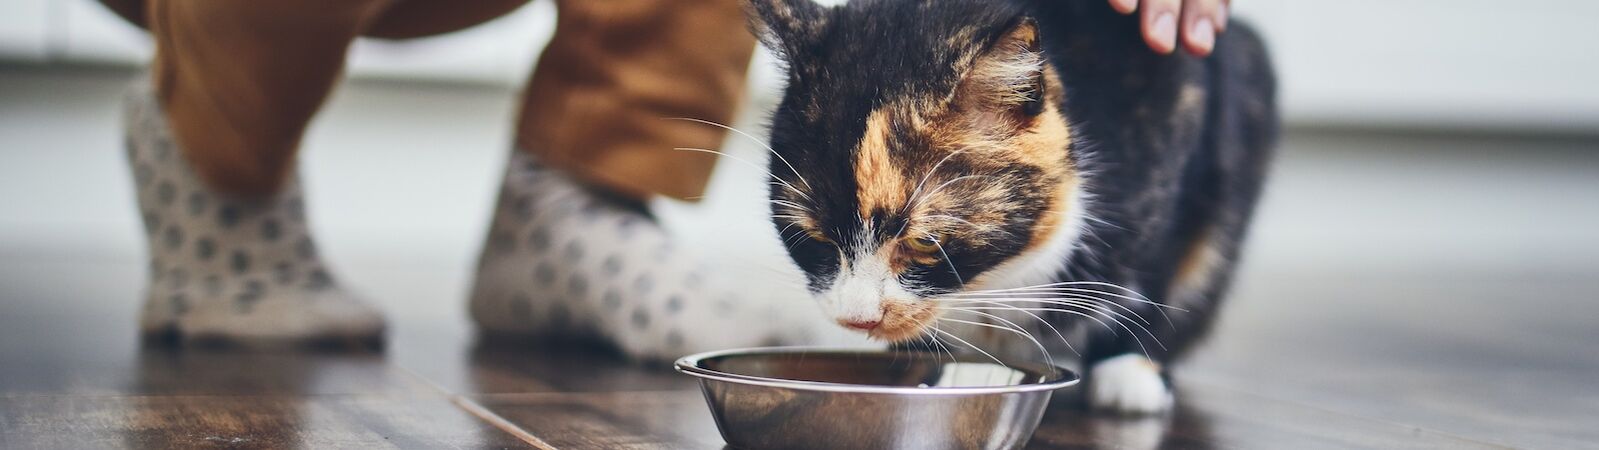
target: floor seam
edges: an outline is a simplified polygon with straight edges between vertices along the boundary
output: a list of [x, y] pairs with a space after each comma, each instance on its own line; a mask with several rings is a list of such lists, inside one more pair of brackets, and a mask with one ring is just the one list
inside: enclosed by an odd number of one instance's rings
[[575, 397], [591, 397], [596, 395], [615, 394], [654, 396], [655, 395], [685, 395], [698, 393], [698, 391], [682, 389], [684, 390], [642, 390], [608, 391], [548, 392], [512, 392], [471, 394], [472, 398], [493, 401], [555, 399]]
[[535, 447], [546, 450], [556, 450], [556, 448], [506, 419], [483, 406], [463, 396], [457, 395], [451, 395], [451, 402], [465, 411], [505, 432], [514, 436]]
[[558, 450], [555, 446], [551, 445], [524, 429], [464, 395], [453, 392], [416, 372], [399, 365], [392, 365], [395, 369], [400, 371], [445, 395], [452, 404], [492, 426], [517, 438], [536, 448], [547, 450]]

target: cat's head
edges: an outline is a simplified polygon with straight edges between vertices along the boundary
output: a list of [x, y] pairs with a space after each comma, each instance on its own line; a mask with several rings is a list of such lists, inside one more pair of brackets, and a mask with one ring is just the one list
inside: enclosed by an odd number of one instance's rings
[[922, 336], [939, 319], [938, 296], [1052, 275], [1061, 269], [1080, 229], [1080, 181], [1072, 153], [1071, 129], [1060, 107], [1064, 95], [1059, 79], [1043, 56], [1037, 25], [1021, 12], [994, 0], [856, 0], [839, 7], [823, 7], [806, 0], [749, 0], [756, 33], [786, 62], [787, 88], [771, 122], [772, 219], [791, 257], [806, 274], [809, 288], [827, 314], [843, 326], [859, 329], [880, 340], [901, 341]]

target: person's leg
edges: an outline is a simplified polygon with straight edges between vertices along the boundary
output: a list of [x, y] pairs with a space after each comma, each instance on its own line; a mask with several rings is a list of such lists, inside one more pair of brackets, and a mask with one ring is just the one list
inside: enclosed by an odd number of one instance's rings
[[184, 155], [201, 179], [223, 192], [250, 198], [274, 195], [292, 168], [296, 149], [310, 119], [320, 107], [340, 76], [348, 46], [367, 25], [382, 13], [392, 0], [342, 0], [335, 3], [315, 0], [277, 0], [270, 2], [243, 0], [150, 0], [146, 16], [157, 46], [152, 72], [157, 94]]
[[[526, 4], [531, 0], [401, 0], [388, 8], [362, 32], [362, 36], [383, 39], [405, 39], [432, 36], [462, 30], [502, 16]], [[101, 0], [106, 1], [129, 1], [125, 0]]]
[[517, 125], [516, 147], [580, 179], [638, 199], [657, 194], [688, 200], [702, 193], [716, 159], [715, 155], [672, 148], [716, 149], [721, 146], [725, 131], [710, 125], [669, 118], [691, 118], [725, 124], [730, 121], [743, 91], [746, 71], [756, 42], [747, 30], [742, 8], [737, 0], [713, 0], [692, 2], [559, 0], [558, 30], [541, 57], [526, 90]]
[[[147, 0], [135, 18], [149, 28], [157, 47], [149, 79], [140, 80], [128, 94], [126, 114], [127, 150], [148, 235], [151, 277], [141, 324], [147, 333], [175, 333], [182, 338], [245, 341], [368, 340], [381, 336], [384, 322], [378, 312], [355, 295], [339, 287], [320, 258], [305, 222], [303, 203], [294, 169], [295, 152], [305, 127], [338, 79], [349, 42], [388, 5], [389, 0], [310, 1], [192, 0]], [[128, 17], [133, 8], [111, 6]]]
[[672, 150], [676, 147], [715, 149], [721, 146], [725, 131], [712, 126], [667, 118], [693, 118], [726, 124], [736, 108], [754, 46], [737, 0], [688, 2], [560, 0], [557, 33], [542, 55], [524, 97], [515, 144], [473, 290], [470, 312], [480, 326], [491, 333], [596, 335], [615, 344], [634, 357], [657, 360], [681, 356], [684, 352], [798, 339], [802, 330], [779, 327], [783, 320], [759, 302], [741, 297], [689, 250], [681, 247], [650, 216], [645, 205], [652, 194], [691, 199], [702, 192], [716, 158], [710, 154]]

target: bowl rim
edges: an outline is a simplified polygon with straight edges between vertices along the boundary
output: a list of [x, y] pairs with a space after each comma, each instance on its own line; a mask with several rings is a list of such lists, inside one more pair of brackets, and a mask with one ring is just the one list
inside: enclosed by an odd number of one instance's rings
[[983, 395], [1050, 391], [1079, 384], [1081, 378], [1074, 371], [1055, 365], [1036, 363], [1012, 364], [1024, 366], [1029, 369], [1053, 369], [1056, 373], [1055, 377], [1044, 382], [1001, 386], [929, 387], [867, 385], [775, 378], [719, 371], [701, 367], [700, 362], [714, 358], [743, 355], [809, 353], [850, 354], [877, 354], [883, 351], [841, 347], [799, 346], [795, 347], [768, 347], [738, 348], [704, 352], [682, 357], [674, 363], [674, 368], [681, 373], [700, 378], [740, 384], [801, 390], [850, 393], [932, 395]]

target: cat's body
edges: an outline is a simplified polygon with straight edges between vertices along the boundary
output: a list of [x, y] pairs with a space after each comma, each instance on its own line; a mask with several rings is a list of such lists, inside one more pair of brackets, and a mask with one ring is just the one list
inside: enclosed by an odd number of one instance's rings
[[1092, 399], [1102, 406], [1131, 411], [1157, 411], [1170, 403], [1162, 367], [1203, 335], [1226, 288], [1276, 139], [1275, 83], [1261, 41], [1238, 23], [1221, 36], [1209, 59], [1154, 54], [1139, 39], [1136, 18], [1115, 14], [1103, 0], [1047, 0], [1017, 3], [989, 0], [857, 0], [836, 8], [821, 8], [804, 0], [754, 0], [757, 28], [789, 64], [789, 86], [772, 122], [773, 221], [824, 310], [841, 323], [887, 341], [917, 343], [930, 336], [949, 344], [1038, 359], [1035, 342], [1003, 327], [1031, 334], [1059, 363], [1077, 357], [1089, 369]]

